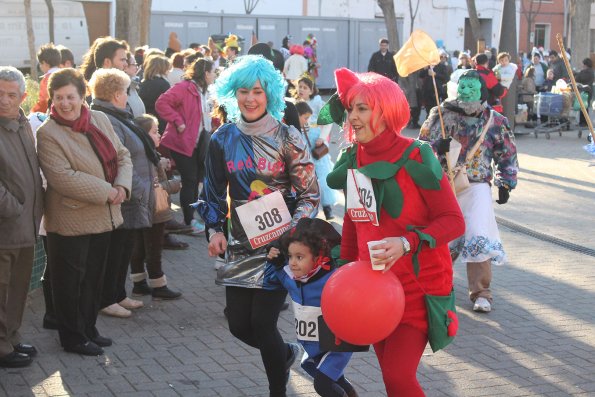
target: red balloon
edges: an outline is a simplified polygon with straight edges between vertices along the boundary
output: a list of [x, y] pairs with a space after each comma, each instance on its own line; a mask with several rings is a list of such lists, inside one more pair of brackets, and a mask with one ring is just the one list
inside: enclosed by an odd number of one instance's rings
[[321, 306], [323, 317], [328, 326], [338, 339], [357, 345], [373, 344], [385, 339], [396, 329], [403, 315], [405, 303], [404, 291], [400, 282], [394, 273], [373, 270], [369, 261], [355, 261], [341, 267], [330, 277], [322, 291]]

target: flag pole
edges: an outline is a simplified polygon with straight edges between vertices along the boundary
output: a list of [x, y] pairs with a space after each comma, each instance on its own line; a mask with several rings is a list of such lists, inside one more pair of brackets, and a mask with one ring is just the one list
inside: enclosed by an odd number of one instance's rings
[[[446, 139], [446, 136], [444, 122], [442, 114], [438, 92], [435, 77], [435, 73], [433, 69], [433, 65], [430, 65], [431, 74], [437, 107], [440, 122], [442, 139]], [[447, 175], [452, 189], [455, 193], [453, 168], [450, 162], [448, 154], [446, 155], [447, 171]]]
[[580, 108], [589, 128], [589, 131], [592, 137], [595, 143], [595, 135], [592, 123], [589, 116], [578, 90], [572, 69], [567, 58], [566, 53], [562, 39], [561, 35], [557, 32], [556, 37], [560, 50], [566, 69], [571, 80], [574, 93], [579, 104]]

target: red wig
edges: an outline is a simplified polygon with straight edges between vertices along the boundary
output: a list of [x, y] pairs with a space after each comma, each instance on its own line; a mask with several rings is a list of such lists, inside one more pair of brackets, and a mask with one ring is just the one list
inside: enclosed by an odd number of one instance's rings
[[290, 53], [291, 55], [298, 54], [303, 56], [304, 54], [304, 47], [300, 45], [294, 45], [290, 47]]
[[[353, 73], [350, 69], [342, 68], [335, 71], [335, 76], [339, 97], [344, 107], [349, 111], [355, 98], [358, 97], [372, 109], [372, 123], [371, 128], [375, 135], [383, 131], [378, 131], [374, 122], [379, 115], [385, 123], [388, 129], [396, 134], [400, 134], [402, 130], [407, 124], [410, 118], [410, 112], [409, 105], [403, 92], [399, 86], [391, 80], [383, 76], [376, 73]], [[347, 140], [352, 143], [354, 136], [354, 132], [348, 122], [345, 126]]]

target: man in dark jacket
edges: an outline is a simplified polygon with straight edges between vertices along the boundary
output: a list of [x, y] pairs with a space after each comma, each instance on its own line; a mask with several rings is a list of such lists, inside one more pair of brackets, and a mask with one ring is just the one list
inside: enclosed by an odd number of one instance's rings
[[38, 234], [43, 208], [42, 184], [32, 131], [28, 121], [20, 107], [26, 96], [24, 75], [14, 67], [0, 67], [0, 234], [1, 238], [0, 243], [0, 367], [23, 367], [29, 365], [37, 351], [33, 346], [21, 343], [21, 337], [18, 331], [21, 325], [33, 266], [35, 240]]
[[[448, 71], [446, 66], [442, 61], [432, 68], [426, 67], [419, 72], [419, 77], [422, 82], [421, 90], [422, 102], [426, 111], [426, 114], [429, 115], [431, 109], [439, 104], [443, 100], [447, 97], [446, 93], [445, 86], [449, 79]], [[438, 94], [439, 100], [437, 103], [434, 88], [434, 80], [435, 78], [436, 87]]]
[[379, 41], [380, 50], [372, 54], [368, 67], [368, 72], [375, 72], [384, 76], [396, 82], [398, 79], [397, 69], [394, 60], [395, 52], [389, 50], [389, 41], [385, 38], [381, 38]]
[[564, 79], [568, 81], [569, 77], [568, 73], [564, 64], [563, 59], [559, 57], [558, 53], [554, 50], [549, 51], [549, 69], [552, 69], [554, 72], [554, 81], [557, 81], [559, 79]]
[[[594, 82], [595, 76], [593, 69], [593, 64], [590, 58], [585, 58], [582, 62], [582, 67], [581, 71], [576, 75], [575, 82], [584, 85], [582, 86], [579, 85], [579, 90], [586, 92], [588, 95], [588, 99], [584, 104], [588, 113], [589, 111], [589, 104], [591, 103], [592, 95], [592, 87]], [[579, 125], [583, 127], [587, 126], [586, 120], [582, 112], [579, 112], [580, 118]]]

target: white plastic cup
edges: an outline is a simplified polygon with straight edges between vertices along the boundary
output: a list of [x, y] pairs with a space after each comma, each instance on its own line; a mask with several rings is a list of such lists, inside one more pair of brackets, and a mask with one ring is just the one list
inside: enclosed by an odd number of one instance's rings
[[388, 241], [382, 240], [378, 240], [380, 241], [370, 241], [367, 243], [368, 247], [373, 270], [384, 270], [385, 268], [385, 264], [380, 264], [378, 265], [374, 263], [378, 261], [378, 259], [373, 258], [373, 254], [378, 254], [385, 253], [387, 249], [374, 249], [375, 246], [386, 243]]

